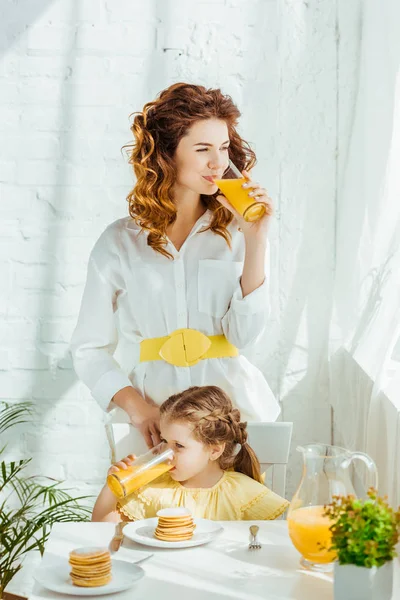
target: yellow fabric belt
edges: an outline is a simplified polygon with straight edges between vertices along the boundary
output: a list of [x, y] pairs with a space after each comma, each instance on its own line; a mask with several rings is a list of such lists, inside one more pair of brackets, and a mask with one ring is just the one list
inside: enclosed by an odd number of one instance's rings
[[224, 335], [207, 336], [197, 330], [191, 329], [179, 329], [167, 336], [156, 338], [150, 338], [142, 341], [140, 345], [140, 362], [159, 360], [163, 360], [175, 366], [192, 366], [196, 364], [201, 360], [213, 358], [234, 357], [239, 355], [238, 349], [228, 341]]

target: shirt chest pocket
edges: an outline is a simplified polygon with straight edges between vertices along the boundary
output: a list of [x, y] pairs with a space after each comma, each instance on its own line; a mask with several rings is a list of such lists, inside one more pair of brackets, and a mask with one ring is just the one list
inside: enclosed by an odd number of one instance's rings
[[198, 282], [198, 307], [200, 312], [205, 313], [213, 317], [222, 318], [227, 311], [233, 294], [237, 286], [243, 270], [243, 263], [231, 261], [205, 259], [199, 261]]

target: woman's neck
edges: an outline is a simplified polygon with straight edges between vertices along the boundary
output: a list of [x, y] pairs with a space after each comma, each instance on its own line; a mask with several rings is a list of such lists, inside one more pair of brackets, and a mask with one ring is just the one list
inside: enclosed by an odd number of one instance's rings
[[212, 462], [208, 467], [199, 473], [187, 480], [180, 483], [185, 487], [190, 488], [210, 488], [217, 484], [223, 475], [224, 472], [216, 462]]
[[182, 223], [192, 223], [192, 226], [204, 213], [206, 209], [199, 194], [184, 186], [176, 184], [173, 191], [174, 202], [177, 209], [177, 218], [175, 223], [178, 221]]
[[175, 221], [167, 229], [167, 235], [178, 251], [181, 247], [193, 228], [198, 219], [206, 212], [206, 208], [202, 202], [200, 195], [187, 188], [180, 187], [174, 190], [174, 202], [177, 208], [177, 213]]

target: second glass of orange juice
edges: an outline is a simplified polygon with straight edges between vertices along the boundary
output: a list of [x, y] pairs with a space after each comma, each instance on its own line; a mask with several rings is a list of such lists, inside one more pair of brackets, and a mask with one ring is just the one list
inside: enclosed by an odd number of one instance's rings
[[107, 485], [117, 498], [122, 498], [128, 496], [141, 487], [149, 483], [159, 477], [173, 468], [172, 460], [174, 456], [173, 450], [163, 442], [137, 458], [125, 469], [121, 468], [116, 472], [107, 476]]
[[251, 189], [242, 187], [247, 180], [230, 159], [228, 168], [224, 173], [221, 179], [215, 179], [214, 181], [222, 193], [228, 200], [233, 207], [243, 216], [246, 221], [251, 222], [259, 220], [266, 212], [266, 204], [257, 201], [254, 197], [248, 195]]

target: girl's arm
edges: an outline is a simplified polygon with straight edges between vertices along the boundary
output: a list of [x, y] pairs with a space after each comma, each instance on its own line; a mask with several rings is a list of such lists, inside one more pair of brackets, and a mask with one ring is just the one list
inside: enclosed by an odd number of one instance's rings
[[[117, 510], [118, 500], [106, 483], [102, 489], [95, 503], [92, 514], [92, 521], [99, 522], [113, 522], [117, 523], [121, 521], [121, 516]], [[135, 455], [130, 454], [125, 458], [111, 466], [108, 471], [107, 476], [122, 469], [127, 469], [135, 459]]]
[[93, 509], [92, 516], [92, 521], [99, 522], [113, 522], [117, 523], [121, 521], [121, 517], [119, 513], [116, 509], [118, 500], [108, 487], [107, 483], [102, 489], [97, 499]]

